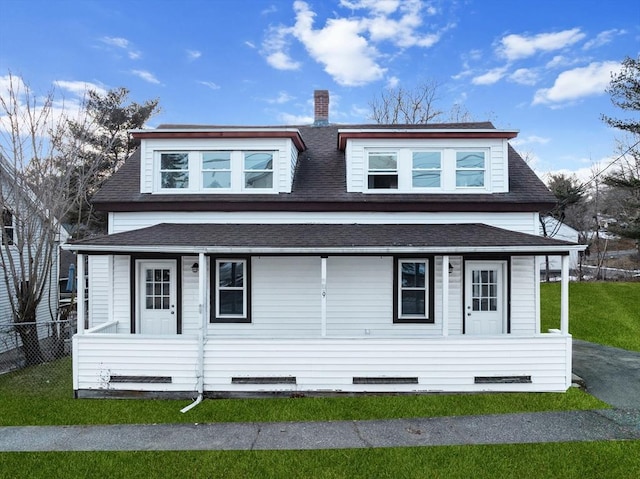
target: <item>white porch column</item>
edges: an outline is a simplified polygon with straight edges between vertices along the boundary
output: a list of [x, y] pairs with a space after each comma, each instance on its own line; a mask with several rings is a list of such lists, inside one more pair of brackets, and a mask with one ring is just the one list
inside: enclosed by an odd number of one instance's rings
[[327, 257], [322, 257], [321, 260], [321, 336], [326, 338], [326, 316], [327, 306], [326, 301], [327, 279]]
[[445, 254], [442, 258], [442, 327], [442, 336], [448, 336], [449, 310], [449, 256]]
[[204, 385], [204, 344], [207, 332], [208, 320], [207, 295], [207, 280], [208, 276], [207, 259], [204, 253], [199, 253], [198, 262], [199, 268], [198, 292], [200, 319], [198, 357], [198, 385], [197, 383], [198, 393], [202, 394]]
[[561, 333], [566, 335], [567, 333], [568, 335], [569, 313], [569, 255], [565, 255], [561, 257], [561, 329]]
[[85, 269], [84, 265], [85, 255], [78, 253], [76, 258], [77, 264], [76, 272], [77, 274], [77, 284], [76, 291], [77, 297], [76, 301], [77, 325], [77, 334], [84, 334], [85, 310]]

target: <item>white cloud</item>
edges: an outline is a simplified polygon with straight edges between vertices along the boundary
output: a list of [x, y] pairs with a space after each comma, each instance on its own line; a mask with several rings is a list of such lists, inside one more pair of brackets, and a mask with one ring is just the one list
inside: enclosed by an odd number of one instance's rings
[[583, 45], [583, 49], [587, 50], [595, 48], [602, 46], [611, 42], [615, 36], [623, 35], [627, 33], [625, 30], [615, 29], [611, 29], [599, 33], [594, 39], [588, 41]]
[[254, 49], [256, 48], [256, 46], [253, 42], [247, 41], [245, 41], [244, 44], [248, 47]]
[[516, 70], [508, 76], [509, 80], [522, 85], [535, 85], [539, 78], [538, 72], [532, 69], [521, 68]]
[[340, 0], [340, 7], [352, 9], [353, 14], [347, 17], [336, 17], [328, 19], [322, 28], [313, 28], [316, 14], [307, 3], [301, 0], [296, 0], [293, 5], [295, 17], [293, 26], [278, 26], [269, 29], [262, 47], [262, 52], [269, 64], [275, 68], [285, 70], [300, 69], [301, 63], [290, 56], [291, 39], [296, 39], [301, 43], [314, 61], [323, 65], [326, 72], [338, 83], [345, 86], [359, 86], [381, 79], [387, 70], [381, 63], [390, 55], [384, 55], [378, 50], [378, 45], [385, 42], [399, 48], [420, 47], [427, 48], [438, 42], [443, 32], [453, 26], [448, 25], [436, 32], [423, 32], [423, 15], [432, 15], [437, 12], [434, 8], [427, 6], [420, 0]]
[[578, 42], [586, 36], [578, 27], [573, 29], [550, 33], [544, 33], [532, 36], [528, 36], [513, 34], [508, 35], [501, 39], [500, 43], [497, 49], [499, 54], [505, 57], [509, 60], [515, 60], [529, 57], [539, 52], [548, 52], [562, 49]]
[[594, 95], [603, 94], [611, 81], [611, 74], [619, 72], [621, 68], [621, 64], [617, 62], [610, 61], [606, 62], [594, 62], [585, 67], [577, 68], [562, 72], [556, 79], [552, 88], [540, 89], [535, 93], [533, 104], [545, 104], [556, 105], [577, 100], [581, 98]]
[[483, 74], [472, 79], [472, 83], [476, 85], [489, 85], [493, 84], [497, 82], [505, 76], [507, 69], [506, 67], [500, 67], [491, 70]]
[[105, 36], [100, 39], [100, 41], [107, 45], [115, 47], [121, 49], [125, 50], [130, 59], [135, 60], [139, 59], [142, 56], [140, 51], [134, 49], [130, 41], [124, 38], [120, 37], [111, 37]]
[[220, 86], [213, 82], [207, 81], [198, 81], [198, 83], [207, 87], [212, 90], [216, 90], [220, 89]]
[[195, 50], [186, 50], [186, 52], [188, 60], [193, 61], [199, 59], [202, 55], [203, 54], [199, 51]]
[[390, 89], [394, 89], [395, 88], [399, 85], [400, 81], [400, 80], [398, 77], [392, 76], [387, 79], [387, 81], [386, 88]]
[[161, 82], [151, 73], [145, 70], [132, 70], [131, 73], [147, 82], [155, 84], [160, 84]]
[[278, 93], [277, 97], [268, 99], [266, 101], [271, 104], [282, 104], [287, 103], [293, 99], [295, 98], [287, 93], [287, 92], [282, 91]]
[[278, 116], [279, 120], [286, 125], [308, 125], [313, 123], [314, 118], [310, 116], [298, 115], [291, 114], [282, 112]]
[[549, 138], [542, 137], [535, 135], [530, 135], [526, 137], [519, 137], [509, 141], [514, 146], [519, 146], [533, 144], [546, 144], [550, 142]]
[[83, 97], [87, 91], [91, 90], [95, 91], [101, 95], [105, 95], [107, 92], [107, 90], [101, 86], [94, 83], [89, 82], [77, 81], [70, 81], [58, 80], [53, 82], [55, 86], [63, 90], [65, 90], [79, 97]]

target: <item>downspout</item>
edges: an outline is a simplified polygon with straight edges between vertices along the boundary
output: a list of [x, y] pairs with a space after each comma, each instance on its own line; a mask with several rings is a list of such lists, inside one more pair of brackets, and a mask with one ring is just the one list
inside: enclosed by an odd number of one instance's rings
[[203, 400], [204, 380], [204, 346], [206, 334], [205, 333], [207, 325], [206, 291], [207, 267], [206, 258], [204, 253], [199, 253], [198, 262], [199, 266], [198, 270], [199, 276], [199, 280], [198, 284], [199, 288], [199, 299], [200, 325], [198, 337], [197, 379], [197, 388], [198, 396], [194, 402], [179, 411], [184, 414], [199, 404]]

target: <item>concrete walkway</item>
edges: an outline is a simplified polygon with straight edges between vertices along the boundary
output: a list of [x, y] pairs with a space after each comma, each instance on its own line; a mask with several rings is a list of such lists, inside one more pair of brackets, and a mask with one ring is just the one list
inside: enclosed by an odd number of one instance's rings
[[0, 427], [0, 451], [94, 451], [139, 450], [285, 450], [363, 448], [414, 446], [491, 444], [640, 439], [640, 413], [633, 411], [578, 411], [393, 420], [277, 423], [244, 423], [141, 425], [36, 427]]

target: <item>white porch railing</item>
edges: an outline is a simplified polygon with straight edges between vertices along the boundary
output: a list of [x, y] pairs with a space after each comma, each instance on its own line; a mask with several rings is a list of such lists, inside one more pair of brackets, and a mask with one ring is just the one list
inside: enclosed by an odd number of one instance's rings
[[113, 321], [98, 325], [85, 331], [85, 334], [95, 334], [99, 333], [104, 334], [116, 334], [117, 330], [118, 321]]

